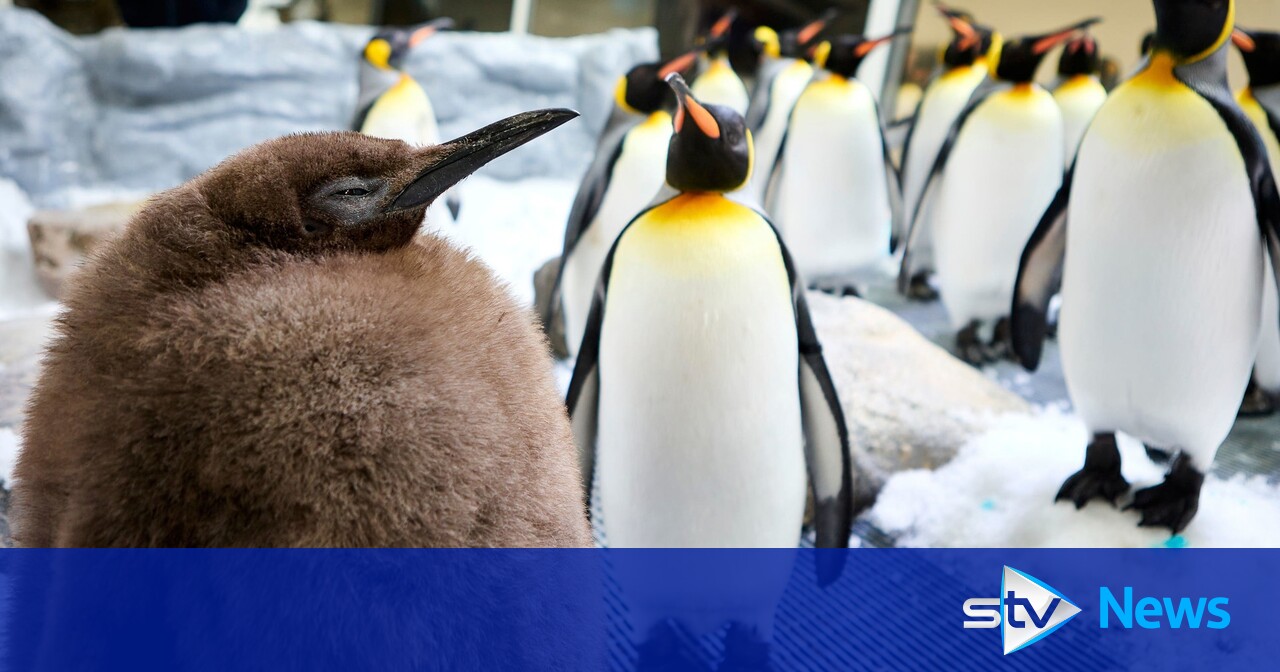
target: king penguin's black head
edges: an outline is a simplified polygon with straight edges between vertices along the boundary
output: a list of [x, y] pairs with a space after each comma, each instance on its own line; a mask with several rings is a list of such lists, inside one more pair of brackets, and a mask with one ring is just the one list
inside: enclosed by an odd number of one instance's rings
[[440, 31], [453, 28], [454, 24], [451, 18], [440, 18], [427, 23], [411, 27], [391, 27], [382, 29], [372, 37], [366, 45], [363, 54], [365, 60], [379, 69], [388, 70], [398, 70], [402, 68], [405, 59], [411, 50], [433, 35]]
[[660, 110], [674, 107], [674, 97], [670, 88], [666, 82], [666, 77], [672, 73], [687, 74], [696, 64], [700, 49], [663, 62], [647, 63], [635, 66], [619, 80], [615, 94], [615, 101], [620, 108], [636, 114], [648, 115]]
[[853, 78], [862, 62], [877, 47], [888, 42], [905, 31], [897, 31], [889, 35], [874, 39], [867, 39], [861, 36], [849, 35], [842, 35], [820, 45], [814, 62], [819, 66], [834, 74], [847, 78]]
[[677, 99], [678, 107], [674, 121], [674, 132], [669, 144], [667, 166], [667, 181], [670, 186], [683, 192], [729, 192], [741, 188], [750, 176], [753, 160], [752, 142], [743, 117], [731, 108], [717, 105], [704, 105], [695, 99], [683, 78], [677, 73], [672, 73], [666, 78]]
[[1280, 33], [1250, 30], [1237, 28], [1233, 34], [1233, 40], [1242, 55], [1249, 75], [1250, 87], [1257, 89], [1280, 84]]
[[1045, 57], [1052, 49], [1065, 42], [1081, 31], [1101, 21], [1099, 18], [1092, 18], [1066, 28], [1047, 34], [1022, 37], [1004, 45], [996, 71], [996, 77], [1001, 80], [1016, 83], [1028, 83], [1034, 80], [1036, 72]]
[[219, 228], [210, 238], [232, 241], [239, 247], [254, 247], [305, 255], [381, 251], [408, 244], [419, 230], [426, 208], [442, 193], [484, 165], [578, 116], [570, 110], [554, 109], [517, 114], [449, 142], [423, 148], [353, 132], [297, 134], [264, 142], [228, 159], [194, 181]]
[[1080, 75], [1099, 75], [1101, 67], [1101, 62], [1097, 41], [1090, 35], [1084, 34], [1069, 41], [1064, 47], [1058, 66], [1058, 74], [1065, 78]]
[[1154, 49], [1166, 52], [1174, 57], [1177, 61], [1186, 63], [1199, 61], [1216, 51], [1228, 40], [1234, 28], [1235, 12], [1235, 0], [1154, 0], [1156, 23]]

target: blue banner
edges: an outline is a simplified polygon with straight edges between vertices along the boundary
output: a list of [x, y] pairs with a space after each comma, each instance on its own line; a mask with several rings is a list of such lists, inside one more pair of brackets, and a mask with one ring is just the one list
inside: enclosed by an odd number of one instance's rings
[[[2, 667], [11, 670], [439, 670], [821, 669], [1268, 669], [1280, 658], [1273, 605], [1280, 603], [1280, 551], [1178, 550], [799, 550], [0, 550], [6, 620]], [[838, 581], [821, 587], [815, 568], [844, 565]]]

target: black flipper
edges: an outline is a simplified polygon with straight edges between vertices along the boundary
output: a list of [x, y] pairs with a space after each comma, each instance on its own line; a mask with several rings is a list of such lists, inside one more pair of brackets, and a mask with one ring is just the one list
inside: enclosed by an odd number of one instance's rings
[[907, 294], [914, 271], [911, 261], [911, 247], [920, 230], [920, 216], [924, 209], [924, 204], [932, 198], [941, 181], [941, 177], [960, 134], [972, 114], [995, 93], [1002, 90], [1009, 85], [986, 85], [978, 87], [964, 109], [952, 125], [941, 147], [922, 190], [919, 201], [910, 215], [906, 238], [903, 242], [904, 247], [898, 282], [898, 288], [901, 294]]
[[[790, 254], [775, 227], [774, 232], [790, 279], [800, 353], [799, 381], [805, 440], [805, 454], [814, 495], [816, 544], [818, 548], [848, 548], [855, 515], [852, 488], [852, 464], [847, 423], [814, 326], [805, 296], [805, 284], [798, 274]], [[846, 557], [841, 552], [817, 555], [819, 584], [825, 586], [839, 579]]]
[[631, 115], [624, 118], [615, 113], [598, 144], [596, 156], [582, 180], [567, 221], [562, 251], [560, 268], [553, 283], [550, 301], [545, 305], [545, 314], [540, 315], [543, 324], [550, 326], [560, 315], [561, 307], [560, 294], [566, 260], [598, 212], [608, 187], [616, 162], [620, 157], [627, 132], [644, 121]]
[[877, 104], [876, 111], [882, 144], [883, 157], [886, 173], [886, 180], [889, 191], [889, 198], [891, 213], [891, 233], [890, 252], [895, 252], [902, 241], [901, 233], [903, 229], [904, 205], [900, 169], [894, 165], [891, 155], [885, 127]]
[[759, 73], [759, 80], [753, 91], [744, 120], [747, 128], [754, 133], [758, 133], [768, 116], [772, 101], [772, 91], [778, 74], [782, 72], [790, 62], [780, 62], [772, 63], [768, 71]]
[[613, 258], [613, 250], [611, 250], [602, 269], [601, 275], [594, 293], [587, 323], [579, 349], [572, 378], [566, 397], [566, 403], [578, 452], [583, 486], [584, 499], [589, 515], [594, 471], [598, 410], [599, 386], [599, 373], [598, 369], [599, 347], [607, 289]]
[[1018, 362], [1029, 371], [1035, 371], [1040, 363], [1044, 341], [1049, 329], [1048, 320], [1049, 303], [1060, 287], [1065, 256], [1068, 209], [1075, 165], [1064, 173], [1063, 183], [1036, 227], [1021, 256], [1011, 311], [1011, 331], [1013, 351]]
[[891, 251], [896, 252], [898, 248], [905, 244], [908, 236], [909, 226], [907, 209], [911, 205], [906, 203], [902, 195], [901, 176], [906, 175], [909, 153], [927, 92], [927, 87], [924, 94], [918, 102], [910, 119], [908, 128], [901, 152], [901, 162], [897, 169], [899, 177], [900, 210], [895, 216], [895, 226], [891, 241]]
[[[1265, 145], [1258, 131], [1234, 99], [1225, 77], [1227, 50], [1225, 46], [1213, 55], [1201, 61], [1175, 68], [1174, 75], [1213, 106], [1232, 134], [1245, 163], [1255, 206], [1258, 225], [1266, 248], [1270, 256], [1276, 284], [1280, 289], [1280, 197]], [[1275, 129], [1275, 122], [1268, 111], [1269, 122]], [[1280, 320], [1280, 313], [1272, 318]]]

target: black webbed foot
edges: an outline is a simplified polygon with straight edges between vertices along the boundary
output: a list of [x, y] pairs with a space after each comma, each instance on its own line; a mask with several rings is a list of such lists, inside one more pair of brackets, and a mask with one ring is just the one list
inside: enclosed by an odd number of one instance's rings
[[1175, 535], [1185, 528], [1197, 513], [1199, 496], [1204, 480], [1204, 475], [1191, 465], [1190, 459], [1184, 454], [1179, 454], [1175, 458], [1162, 484], [1136, 491], [1132, 502], [1125, 509], [1137, 509], [1142, 515], [1139, 526], [1148, 527], [1168, 527]]
[[920, 272], [911, 277], [906, 294], [908, 300], [923, 302], [931, 302], [936, 301], [939, 297], [938, 293], [929, 282], [929, 276], [927, 272]]
[[989, 361], [994, 362], [1006, 359], [1012, 360], [1014, 356], [1012, 348], [1012, 332], [1010, 319], [1006, 317], [1001, 319], [996, 323], [991, 340], [988, 344], [986, 354]]
[[987, 345], [981, 339], [979, 335], [980, 324], [975, 320], [956, 334], [955, 341], [956, 355], [963, 361], [977, 368], [990, 361]]
[[1114, 506], [1118, 497], [1128, 491], [1130, 486], [1121, 473], [1121, 458], [1114, 433], [1096, 434], [1087, 449], [1084, 467], [1066, 480], [1055, 497], [1055, 501], [1069, 500], [1079, 509], [1083, 508], [1091, 499], [1100, 498], [1108, 501]]
[[1254, 418], [1270, 416], [1276, 411], [1275, 402], [1268, 393], [1257, 384], [1255, 380], [1251, 379], [1238, 413], [1238, 417], [1245, 418]]

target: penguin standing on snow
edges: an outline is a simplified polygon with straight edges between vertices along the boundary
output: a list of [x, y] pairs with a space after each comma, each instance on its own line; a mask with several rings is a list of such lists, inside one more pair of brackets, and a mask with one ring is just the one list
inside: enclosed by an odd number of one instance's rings
[[[823, 69], [801, 95], [790, 116], [777, 165], [769, 187], [765, 206], [786, 240], [800, 273], [808, 280], [825, 286], [831, 279], [870, 267], [889, 256], [894, 217], [901, 201], [897, 174], [891, 161], [876, 100], [870, 89], [854, 77], [867, 54], [902, 33], [897, 32], [875, 39], [847, 35], [818, 46], [814, 64]], [[857, 294], [851, 284], [843, 291]]]
[[[399, 140], [415, 145], [431, 145], [442, 141], [432, 103], [420, 84], [401, 69], [411, 50], [439, 32], [453, 28], [453, 19], [442, 18], [411, 28], [395, 27], [382, 29], [369, 40], [362, 53], [356, 120], [352, 129], [376, 137]], [[429, 208], [428, 223], [437, 228], [442, 224], [455, 222], [461, 205], [456, 193], [449, 192], [442, 201]]]
[[[998, 56], [1001, 40], [993, 30], [975, 23], [969, 14], [936, 3], [936, 7], [950, 25], [954, 37], [941, 53], [942, 71], [928, 85], [916, 110], [904, 147], [901, 167], [904, 215], [896, 223], [899, 228], [894, 233], [895, 247], [905, 242], [910, 219], [918, 206], [934, 162], [951, 128], [980, 84], [986, 79], [991, 69], [988, 65]], [[908, 298], [925, 301], [936, 300], [937, 294], [928, 281], [934, 270], [932, 220], [932, 209], [926, 208], [917, 218], [915, 239], [912, 250], [912, 267], [905, 270], [909, 281], [903, 289]]]
[[757, 29], [754, 38], [763, 47], [764, 54], [754, 93], [745, 117], [755, 142], [755, 166], [747, 188], [742, 191], [756, 203], [762, 203], [768, 180], [774, 169], [788, 121], [795, 104], [813, 77], [813, 67], [805, 58], [808, 48], [835, 15], [833, 10], [799, 29], [779, 32], [764, 26]]
[[[751, 139], [742, 117], [727, 107], [700, 104], [677, 74], [669, 78], [678, 100], [666, 178], [678, 194], [639, 215], [618, 238], [602, 273], [567, 398], [588, 484], [595, 474], [604, 529], [612, 547], [796, 547], [804, 517], [807, 471], [813, 490], [818, 547], [844, 547], [848, 544], [853, 514], [848, 429], [804, 299], [804, 288], [779, 236], [762, 215], [723, 196], [747, 183], [751, 168]], [[790, 571], [789, 564], [767, 582], [743, 588], [733, 576], [709, 576], [702, 593], [781, 597]], [[638, 633], [661, 639], [662, 607], [632, 593], [631, 613]], [[771, 612], [745, 624], [735, 605], [719, 605], [712, 596], [698, 604], [714, 629], [719, 615], [762, 633], [771, 628]], [[834, 581], [841, 566], [819, 566], [820, 579]]]
[[[1280, 33], [1236, 29], [1232, 38], [1243, 57], [1249, 76], [1249, 86], [1238, 94], [1236, 100], [1260, 134], [1267, 149], [1273, 172], [1280, 163]], [[1271, 283], [1264, 283], [1263, 312], [1262, 328], [1255, 370], [1240, 411], [1241, 416], [1252, 417], [1268, 415], [1275, 411], [1274, 396], [1280, 392], [1280, 323], [1267, 317], [1279, 311], [1276, 288]]]
[[543, 316], [544, 325], [563, 320], [566, 347], [570, 356], [576, 354], [588, 317], [592, 298], [602, 265], [617, 236], [636, 215], [650, 205], [665, 183], [667, 152], [672, 130], [670, 107], [675, 103], [664, 77], [673, 72], [682, 72], [694, 64], [698, 51], [665, 62], [637, 65], [620, 79], [615, 94], [615, 105], [630, 116], [630, 121], [610, 126], [601, 139], [596, 157], [583, 180], [571, 210], [566, 229], [560, 269], [548, 307], [550, 314]]
[[[1274, 261], [1280, 253], [1280, 203], [1264, 144], [1227, 87], [1227, 47], [1235, 17], [1235, 1], [1154, 0], [1157, 28], [1152, 53], [1138, 74], [1114, 91], [1087, 130], [1076, 159], [1023, 254], [1013, 312], [1013, 348], [1024, 365], [1034, 370], [1040, 358], [1048, 300], [1060, 278], [1062, 303], [1059, 333], [1063, 369], [1071, 400], [1093, 436], [1081, 470], [1066, 480], [1056, 497], [1081, 507], [1096, 496], [1113, 502], [1130, 488], [1122, 473], [1115, 432], [1124, 432], [1155, 448], [1177, 452], [1163, 483], [1136, 492], [1128, 507], [1141, 511], [1140, 525], [1182, 530], [1197, 512], [1200, 489], [1217, 450], [1233, 425], [1257, 353], [1264, 282], [1280, 280], [1264, 276], [1266, 250]], [[1261, 319], [1278, 320], [1275, 312]]]
[[254, 146], [182, 186], [155, 197], [75, 278], [27, 412], [13, 493], [15, 541], [25, 546], [166, 547], [397, 547], [590, 546], [571, 432], [538, 328], [488, 268], [434, 236], [417, 235], [427, 204], [482, 165], [577, 116], [564, 109], [519, 114], [448, 143], [421, 148], [351, 132], [292, 135]]
[[932, 209], [935, 249], [941, 298], [956, 331], [956, 353], [964, 360], [975, 365], [993, 361], [1007, 355], [1008, 312], [1021, 253], [1038, 219], [1062, 181], [1065, 147], [1062, 115], [1051, 95], [1034, 82], [1036, 70], [1049, 51], [1099, 20], [1091, 19], [1052, 33], [1019, 39], [1003, 46], [992, 85], [979, 90], [953, 125], [931, 169], [904, 253], [899, 281], [900, 289], [908, 284], [920, 214], [928, 208]]
[[737, 16], [736, 10], [730, 10], [714, 23], [702, 45], [707, 51], [707, 65], [693, 82], [692, 90], [696, 96], [706, 104], [715, 104], [729, 107], [739, 114], [745, 114], [749, 106], [750, 98], [746, 87], [731, 65], [728, 52], [729, 31]]
[[1085, 34], [1069, 41], [1064, 47], [1058, 66], [1059, 83], [1053, 88], [1053, 96], [1061, 111], [1064, 119], [1065, 157], [1067, 166], [1073, 161], [1081, 139], [1097, 111], [1106, 100], [1107, 92], [1100, 79], [1100, 56], [1097, 42], [1091, 35]]

